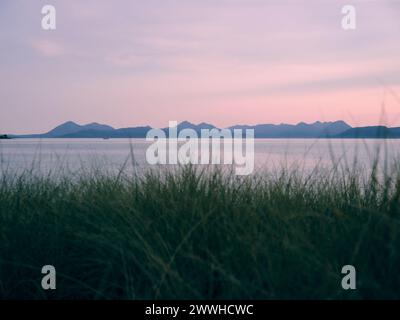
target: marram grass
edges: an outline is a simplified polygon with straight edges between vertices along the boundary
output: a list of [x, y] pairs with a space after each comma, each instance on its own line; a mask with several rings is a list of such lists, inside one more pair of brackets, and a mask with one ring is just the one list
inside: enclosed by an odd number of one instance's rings
[[[380, 180], [374, 172], [362, 180], [357, 172], [342, 173], [317, 170], [307, 176], [292, 170], [241, 178], [215, 170], [203, 170], [188, 167], [169, 173], [153, 171], [141, 176], [125, 174], [111, 175], [97, 173], [71, 177], [36, 176], [30, 172], [14, 176], [2, 173], [0, 183], [0, 297], [4, 299], [366, 299], [400, 298], [400, 171]], [[57, 290], [45, 292], [41, 287], [41, 268], [45, 265], [54, 265], [57, 271]], [[341, 267], [351, 264], [357, 269], [357, 290], [342, 290]]]

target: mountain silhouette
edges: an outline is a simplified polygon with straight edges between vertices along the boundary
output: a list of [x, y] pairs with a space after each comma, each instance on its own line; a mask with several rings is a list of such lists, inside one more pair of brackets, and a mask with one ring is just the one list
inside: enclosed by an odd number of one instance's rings
[[362, 127], [352, 128], [341, 133], [336, 136], [338, 138], [373, 138], [377, 139], [388, 138], [400, 138], [400, 127], [390, 128], [383, 126], [368, 126], [366, 127]]
[[71, 135], [77, 134], [77, 137], [80, 137], [80, 133], [93, 131], [96, 132], [111, 132], [116, 129], [112, 127], [107, 125], [101, 124], [95, 122], [84, 125], [80, 125], [72, 121], [68, 121], [43, 134], [21, 135], [15, 137], [30, 138], [56, 138], [65, 137]]
[[303, 122], [298, 123], [297, 125], [283, 124], [278, 125], [272, 124], [261, 124], [253, 126], [245, 125], [239, 125], [230, 127], [230, 129], [254, 129], [255, 137], [258, 138], [306, 138], [327, 137], [331, 137], [338, 134], [342, 133], [351, 128], [350, 126], [343, 121], [327, 122], [320, 122], [318, 121], [311, 124], [307, 124]]
[[[309, 124], [302, 122], [295, 124], [278, 124], [236, 125], [226, 128], [230, 130], [239, 129], [253, 129], [255, 138], [322, 138], [326, 137], [333, 138], [400, 138], [400, 128], [390, 128], [383, 126], [379, 126], [359, 127], [353, 128], [343, 121], [340, 120], [332, 122], [323, 122], [317, 121], [313, 123]], [[13, 135], [12, 138], [145, 138], [147, 133], [153, 127], [147, 126], [129, 127], [116, 129], [108, 125], [93, 122], [85, 125], [80, 125], [72, 121], [68, 121], [43, 134], [19, 135]], [[178, 132], [185, 129], [192, 129], [200, 136], [202, 129], [220, 129], [211, 124], [203, 122], [199, 124], [194, 124], [187, 121], [183, 121], [177, 125]], [[168, 138], [169, 128], [162, 128]]]
[[114, 130], [114, 128], [110, 126], [102, 124], [99, 124], [95, 122], [89, 124], [83, 125], [79, 125], [72, 121], [68, 121], [58, 126], [47, 133], [46, 134], [46, 135], [51, 136], [61, 136], [69, 134], [71, 134], [82, 131], [110, 131]]

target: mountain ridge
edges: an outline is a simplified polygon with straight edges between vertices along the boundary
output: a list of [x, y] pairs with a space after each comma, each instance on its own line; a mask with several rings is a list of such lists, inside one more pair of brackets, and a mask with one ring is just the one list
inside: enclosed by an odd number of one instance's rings
[[[317, 121], [308, 124], [304, 122], [300, 122], [296, 124], [289, 124], [285, 123], [277, 124], [259, 124], [253, 125], [239, 124], [224, 128], [219, 128], [209, 123], [203, 122], [198, 124], [194, 124], [188, 121], [183, 121], [178, 124], [177, 128], [179, 132], [184, 129], [193, 129], [200, 136], [202, 129], [227, 129], [231, 130], [238, 129], [254, 129], [254, 134], [255, 138], [400, 138], [400, 127], [391, 128], [384, 126], [378, 126], [352, 127], [342, 120], [325, 122]], [[14, 138], [105, 138], [145, 138], [147, 133], [153, 127], [147, 126], [116, 128], [108, 125], [95, 122], [83, 125], [78, 124], [73, 121], [68, 121], [59, 125], [45, 133], [39, 134], [17, 135], [8, 135]], [[168, 137], [168, 127], [162, 129]]]

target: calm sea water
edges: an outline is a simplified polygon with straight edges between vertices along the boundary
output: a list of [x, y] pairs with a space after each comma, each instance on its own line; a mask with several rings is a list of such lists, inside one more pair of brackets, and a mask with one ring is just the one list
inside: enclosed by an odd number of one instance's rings
[[[153, 166], [147, 164], [145, 156], [146, 150], [151, 143], [141, 139], [112, 139], [108, 140], [96, 139], [15, 139], [11, 140], [0, 140], [0, 170], [15, 173], [33, 169], [36, 172], [43, 174], [50, 172], [77, 172], [82, 169], [87, 170], [95, 169], [110, 172], [117, 172], [125, 163], [125, 170], [145, 170]], [[356, 159], [359, 166], [369, 170], [379, 151], [381, 168], [386, 162], [389, 168], [400, 159], [400, 140], [350, 139], [256, 139], [255, 144], [255, 172], [295, 167], [307, 171], [311, 170], [317, 166], [331, 168], [336, 165], [340, 168], [351, 167]], [[134, 158], [132, 162], [132, 153]]]

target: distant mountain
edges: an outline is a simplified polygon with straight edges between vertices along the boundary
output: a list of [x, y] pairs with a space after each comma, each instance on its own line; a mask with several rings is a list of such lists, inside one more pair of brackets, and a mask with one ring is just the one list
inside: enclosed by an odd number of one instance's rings
[[369, 126], [363, 127], [352, 128], [334, 136], [337, 138], [400, 138], [400, 127], [390, 128], [383, 126]]
[[[210, 124], [206, 123], [203, 122], [197, 125], [194, 124], [187, 121], [182, 121], [184, 122], [179, 123], [177, 127], [178, 132], [185, 129], [190, 129], [194, 130], [200, 137], [201, 131], [202, 129], [206, 129], [210, 130], [216, 128], [216, 127]], [[166, 128], [162, 129], [166, 134], [167, 138], [169, 135], [169, 128]]]
[[203, 122], [197, 125], [191, 123], [187, 121], [182, 121], [184, 122], [179, 123], [177, 127], [178, 127], [178, 131], [182, 130], [183, 129], [193, 129], [197, 131], [197, 130], [206, 129], [211, 129], [216, 128], [216, 127], [210, 124], [206, 123]]
[[307, 138], [330, 137], [341, 133], [351, 128], [350, 126], [343, 121], [327, 122], [322, 122], [318, 121], [311, 124], [307, 124], [301, 121], [298, 125], [282, 124], [278, 125], [270, 124], [262, 124], [253, 126], [243, 125], [239, 125], [230, 127], [230, 129], [254, 129], [256, 139], [257, 138]]
[[52, 137], [57, 137], [75, 133], [83, 131], [110, 131], [114, 130], [114, 128], [110, 126], [102, 124], [99, 124], [94, 122], [89, 124], [83, 125], [79, 125], [74, 122], [70, 121], [67, 122], [57, 127], [45, 134], [46, 135]]
[[20, 138], [58, 138], [76, 134], [78, 138], [80, 132], [95, 131], [112, 132], [110, 131], [116, 130], [112, 127], [107, 125], [95, 123], [95, 122], [89, 124], [83, 125], [79, 125], [72, 121], [68, 121], [56, 127], [48, 132], [43, 134], [39, 134], [25, 135], [17, 136]]
[[108, 130], [92, 129], [84, 130], [67, 134], [58, 137], [61, 138], [142, 138], [146, 137], [147, 132], [152, 128], [147, 126], [145, 127], [139, 127], [125, 128]]
[[[343, 121], [325, 122], [318, 121], [310, 124], [302, 122], [295, 125], [287, 124], [279, 124], [237, 125], [226, 128], [231, 130], [236, 129], [254, 129], [255, 134], [255, 138], [321, 138], [325, 137], [336, 138], [400, 138], [400, 128], [390, 128], [383, 126], [379, 126], [361, 127], [353, 128]], [[58, 126], [46, 133], [29, 135], [9, 136], [15, 138], [145, 138], [148, 131], [153, 128], [149, 126], [120, 128], [116, 129], [110, 126], [104, 124], [92, 123], [84, 125], [80, 125], [72, 121], [68, 121]], [[178, 124], [178, 132], [184, 129], [194, 129], [199, 136], [202, 129], [219, 129], [211, 124], [206, 123], [194, 124], [187, 121], [184, 121]], [[168, 135], [168, 128], [161, 129]]]
[[45, 135], [50, 136], [59, 136], [65, 134], [76, 132], [77, 132], [83, 129], [84, 126], [79, 125], [74, 122], [70, 121], [68, 121], [56, 127], [45, 134]]

